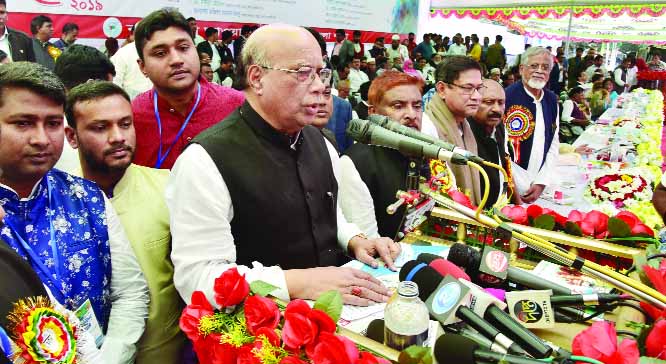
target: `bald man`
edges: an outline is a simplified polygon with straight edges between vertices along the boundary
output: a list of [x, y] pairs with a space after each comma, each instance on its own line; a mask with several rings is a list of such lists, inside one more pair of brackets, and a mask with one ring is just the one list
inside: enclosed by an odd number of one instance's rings
[[[504, 89], [497, 81], [490, 79], [483, 79], [483, 85], [485, 86], [482, 90], [482, 100], [474, 117], [469, 118], [468, 120], [476, 141], [478, 150], [478, 155], [482, 158], [496, 164], [501, 164], [504, 168], [508, 170], [508, 148], [506, 134], [502, 121], [505, 109], [505, 103], [506, 99]], [[502, 190], [502, 187], [505, 183], [503, 175], [496, 169], [485, 166], [483, 166], [489, 177], [490, 185], [490, 193], [487, 206], [490, 206], [496, 202]], [[480, 183], [481, 192], [485, 188], [483, 179]]]
[[188, 302], [193, 291], [200, 290], [212, 298], [215, 277], [235, 265], [248, 281], [262, 280], [278, 287], [272, 294], [283, 299], [315, 299], [328, 290], [338, 290], [347, 304], [364, 305], [388, 300], [389, 292], [378, 280], [359, 270], [335, 267], [344, 262], [344, 252], [375, 267], [374, 255], [379, 255], [390, 265], [399, 252], [399, 245], [388, 239], [369, 239], [356, 227], [346, 222], [338, 205], [338, 189], [336, 179], [337, 152], [313, 125], [331, 71], [323, 68], [321, 49], [313, 36], [303, 28], [288, 25], [275, 24], [261, 27], [248, 38], [239, 61], [239, 79], [246, 96], [246, 102], [223, 121], [198, 136], [175, 163], [166, 192], [166, 200], [170, 211], [175, 285], [184, 299]]

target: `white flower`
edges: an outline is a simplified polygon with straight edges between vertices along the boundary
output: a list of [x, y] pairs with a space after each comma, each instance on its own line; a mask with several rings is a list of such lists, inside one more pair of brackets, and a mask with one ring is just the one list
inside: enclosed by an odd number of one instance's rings
[[73, 256], [69, 258], [69, 264], [68, 268], [70, 271], [74, 271], [78, 273], [83, 263], [82, 259], [81, 258], [78, 254], [74, 254]]
[[53, 228], [63, 234], [67, 232], [67, 231], [70, 226], [70, 224], [64, 217], [60, 216], [53, 221]]
[[86, 240], [90, 238], [91, 235], [90, 232], [86, 231], [84, 234], [84, 239], [86, 239]]
[[27, 225], [26, 224], [25, 231], [27, 233], [29, 233], [33, 231], [34, 229], [33, 225], [31, 224]]

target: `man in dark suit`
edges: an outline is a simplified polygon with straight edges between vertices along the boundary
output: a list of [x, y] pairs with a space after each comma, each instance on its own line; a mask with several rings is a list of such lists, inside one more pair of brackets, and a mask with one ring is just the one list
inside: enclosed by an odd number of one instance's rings
[[243, 25], [241, 29], [241, 35], [234, 41], [233, 46], [234, 57], [236, 62], [238, 62], [244, 45], [245, 45], [246, 40], [250, 35], [252, 31], [251, 26], [247, 25]]
[[12, 61], [27, 61], [34, 62], [35, 58], [31, 40], [25, 33], [8, 28], [6, 25], [8, 14], [5, 0], [0, 0], [0, 50], [2, 50], [9, 55]]
[[233, 54], [229, 46], [232, 42], [233, 32], [229, 30], [224, 30], [221, 35], [221, 39], [222, 43], [219, 48], [221, 58], [224, 59], [225, 57], [229, 57], [233, 59]]
[[368, 101], [368, 94], [371, 82], [369, 81], [362, 84], [359, 89], [361, 100], [354, 108], [356, 115], [359, 119], [367, 120], [369, 112], [368, 111], [369, 106]]

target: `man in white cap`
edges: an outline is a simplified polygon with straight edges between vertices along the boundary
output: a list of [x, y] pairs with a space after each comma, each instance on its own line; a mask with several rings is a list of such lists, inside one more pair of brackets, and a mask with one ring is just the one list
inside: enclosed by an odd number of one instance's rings
[[499, 68], [494, 68], [490, 70], [489, 78], [496, 81], [501, 84], [501, 72]]
[[388, 59], [394, 59], [400, 56], [404, 60], [409, 59], [409, 53], [408, 48], [404, 45], [400, 44], [400, 37], [398, 34], [394, 34], [391, 39], [392, 39], [391, 46], [387, 47], [387, 51]]

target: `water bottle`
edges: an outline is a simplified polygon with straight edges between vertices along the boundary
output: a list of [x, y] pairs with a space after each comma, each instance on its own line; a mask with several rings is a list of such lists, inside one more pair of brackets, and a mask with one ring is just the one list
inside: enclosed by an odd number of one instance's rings
[[429, 313], [426, 305], [419, 297], [418, 287], [416, 283], [409, 281], [402, 281], [400, 284], [396, 295], [390, 300], [385, 309], [384, 344], [396, 350], [401, 351], [410, 346], [414, 345], [423, 346], [428, 337], [429, 319]]

